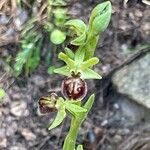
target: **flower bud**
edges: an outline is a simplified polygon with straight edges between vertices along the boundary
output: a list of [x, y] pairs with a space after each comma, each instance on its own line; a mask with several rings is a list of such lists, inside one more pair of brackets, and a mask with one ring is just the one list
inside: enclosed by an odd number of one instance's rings
[[62, 94], [63, 94], [65, 98], [70, 99], [77, 100], [81, 100], [86, 96], [87, 92], [87, 86], [86, 82], [82, 79], [81, 79], [79, 75], [73, 75], [70, 77], [68, 77], [63, 80], [62, 85]]
[[47, 96], [45, 96], [41, 98], [40, 99], [38, 103], [39, 105], [39, 112], [42, 114], [48, 114], [52, 112], [55, 112], [57, 110], [55, 106], [57, 101], [58, 97], [56, 93], [53, 92], [51, 93]]

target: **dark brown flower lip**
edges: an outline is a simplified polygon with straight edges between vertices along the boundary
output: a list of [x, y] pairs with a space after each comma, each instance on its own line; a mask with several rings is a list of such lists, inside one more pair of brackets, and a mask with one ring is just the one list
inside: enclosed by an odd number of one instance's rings
[[53, 112], [56, 112], [58, 110], [56, 108], [52, 108], [45, 106], [39, 105], [39, 110], [40, 114], [44, 114], [43, 115], [49, 114]]
[[52, 112], [58, 111], [57, 110], [55, 106], [58, 98], [57, 94], [55, 92], [51, 92], [51, 90], [47, 96], [45, 96], [41, 97], [38, 102], [38, 108], [40, 113], [44, 115], [49, 114]]
[[62, 93], [65, 98], [71, 100], [81, 100], [86, 96], [87, 92], [87, 85], [85, 81], [79, 77], [77, 76], [74, 77], [73, 75], [72, 77], [68, 77], [63, 80], [62, 85]]

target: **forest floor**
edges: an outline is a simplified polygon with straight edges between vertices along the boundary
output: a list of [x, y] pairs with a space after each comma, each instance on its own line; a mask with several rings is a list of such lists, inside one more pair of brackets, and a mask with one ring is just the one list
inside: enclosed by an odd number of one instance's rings
[[[130, 0], [126, 3], [121, 0], [112, 0], [112, 4], [113, 8], [111, 21], [109, 27], [101, 36], [97, 49], [96, 54], [100, 59], [101, 63], [95, 67], [101, 73], [104, 78], [101, 82], [88, 81], [90, 89], [89, 95], [94, 92], [97, 96], [96, 100], [91, 112], [86, 120], [81, 127], [77, 142], [84, 144], [85, 150], [141, 150], [140, 146], [148, 142], [150, 133], [143, 133], [143, 131], [139, 130], [139, 126], [133, 126], [127, 127], [120, 124], [118, 120], [111, 120], [111, 117], [118, 110], [118, 105], [114, 102], [110, 102], [107, 97], [107, 93], [109, 92], [113, 94], [114, 88], [110, 85], [109, 81], [111, 77], [111, 73], [117, 68], [133, 56], [135, 55], [147, 45], [149, 41], [149, 5], [145, 4], [138, 0]], [[49, 75], [43, 62], [41, 63], [37, 70], [27, 77], [22, 75], [16, 78], [7, 73], [4, 68], [3, 57], [7, 56], [14, 51], [16, 52], [18, 47], [17, 39], [19, 38], [18, 32], [14, 32], [12, 37], [7, 38], [7, 35], [0, 35], [0, 83], [7, 93], [3, 103], [0, 104], [0, 150], [60, 150], [64, 139], [69, 128], [70, 119], [68, 117], [61, 126], [49, 132], [47, 129], [49, 122], [52, 121], [54, 114], [46, 116], [39, 116], [37, 109], [37, 103], [38, 99], [50, 90], [55, 90], [60, 94], [61, 77], [56, 75]], [[86, 22], [88, 21], [88, 17], [93, 7], [101, 1], [95, 0], [80, 1], [76, 0], [69, 8], [70, 13], [73, 18], [78, 18], [82, 19]], [[0, 14], [0, 32], [3, 28], [7, 28], [11, 33], [11, 22], [7, 27], [2, 25], [2, 14]], [[145, 143], [138, 143], [139, 139], [144, 140]], [[108, 117], [110, 121], [108, 125]]]

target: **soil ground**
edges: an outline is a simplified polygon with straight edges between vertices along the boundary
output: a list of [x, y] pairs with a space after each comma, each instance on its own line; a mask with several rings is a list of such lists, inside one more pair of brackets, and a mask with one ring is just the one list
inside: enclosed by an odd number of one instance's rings
[[[114, 90], [109, 81], [111, 77], [109, 76], [112, 71], [122, 64], [144, 46], [147, 45], [150, 39], [149, 34], [150, 30], [149, 25], [150, 6], [138, 0], [130, 0], [126, 3], [121, 0], [112, 0], [113, 12], [111, 22], [107, 30], [101, 36], [97, 49], [96, 55], [100, 58], [101, 63], [95, 67], [104, 77], [101, 82], [97, 82], [95, 87], [95, 82], [91, 81], [88, 82], [90, 89], [89, 95], [94, 92], [98, 94], [91, 112], [81, 128], [77, 143], [83, 143], [86, 150], [141, 150], [140, 145], [136, 142], [141, 139], [148, 139], [149, 133], [144, 134], [143, 130], [138, 131], [139, 127], [126, 127], [120, 124], [117, 120], [107, 125], [107, 119], [111, 117], [115, 112], [117, 107], [107, 99], [107, 93], [113, 94]], [[51, 131], [52, 132], [47, 131], [47, 126], [53, 118], [55, 114], [53, 114], [46, 116], [39, 116], [37, 109], [37, 102], [40, 97], [44, 95], [50, 90], [55, 90], [60, 94], [61, 77], [56, 75], [48, 75], [45, 64], [41, 63], [38, 69], [28, 77], [21, 76], [16, 79], [7, 73], [4, 69], [3, 59], [0, 59], [0, 84], [4, 87], [7, 92], [7, 95], [2, 104], [0, 104], [0, 150], [60, 150], [62, 146], [63, 140], [69, 128], [70, 119], [68, 117], [60, 127]], [[86, 23], [91, 10], [95, 5], [102, 1], [94, 0], [88, 0], [86, 1], [74, 1], [70, 8], [70, 13], [73, 18], [82, 18]], [[12, 41], [5, 41], [1, 44], [0, 51], [2, 58], [13, 52], [17, 50], [17, 43], [11, 39]], [[18, 36], [16, 32], [14, 36]], [[146, 141], [142, 144], [147, 144]], [[133, 143], [129, 144], [130, 140]], [[134, 146], [138, 144], [139, 146]]]

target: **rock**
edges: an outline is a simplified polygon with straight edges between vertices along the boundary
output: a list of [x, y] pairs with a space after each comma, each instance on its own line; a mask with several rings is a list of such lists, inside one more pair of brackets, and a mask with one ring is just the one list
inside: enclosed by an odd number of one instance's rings
[[113, 83], [117, 88], [118, 91], [123, 94], [128, 96], [129, 97], [133, 100], [142, 105], [148, 108], [150, 108], [150, 52], [145, 55], [137, 60], [134, 61], [130, 64], [122, 68], [113, 75], [112, 79]]
[[36, 139], [36, 135], [30, 130], [26, 128], [23, 128], [21, 131], [22, 136], [28, 141], [32, 141]]
[[17, 12], [17, 16], [14, 20], [14, 23], [18, 31], [19, 29], [19, 32], [22, 28], [23, 23], [24, 23], [27, 21], [28, 17], [27, 12], [23, 10], [18, 10]]
[[19, 100], [21, 101], [16, 101], [11, 103], [10, 110], [11, 113], [15, 116], [19, 117], [24, 116], [28, 116], [29, 112], [27, 109], [27, 104], [23, 101]]
[[30, 80], [31, 80], [31, 82], [37, 86], [42, 88], [45, 87], [45, 80], [42, 76], [38, 75], [33, 75]]
[[0, 18], [0, 23], [1, 25], [5, 25], [9, 23], [10, 18], [9, 18], [5, 15], [1, 15]]
[[[6, 138], [5, 137], [5, 132], [6, 132], [5, 128], [0, 128], [0, 139]], [[1, 127], [1, 126], [0, 125], [0, 127]]]
[[121, 142], [122, 141], [122, 137], [121, 136], [116, 134], [113, 138], [112, 141], [113, 142], [117, 144]]
[[24, 146], [20, 144], [21, 145], [15, 146], [11, 146], [9, 150], [27, 150]]
[[6, 135], [9, 136], [13, 136], [18, 129], [17, 123], [14, 121], [12, 122], [8, 125], [7, 126]]
[[6, 148], [7, 146], [7, 139], [5, 138], [0, 138], [0, 148]]

